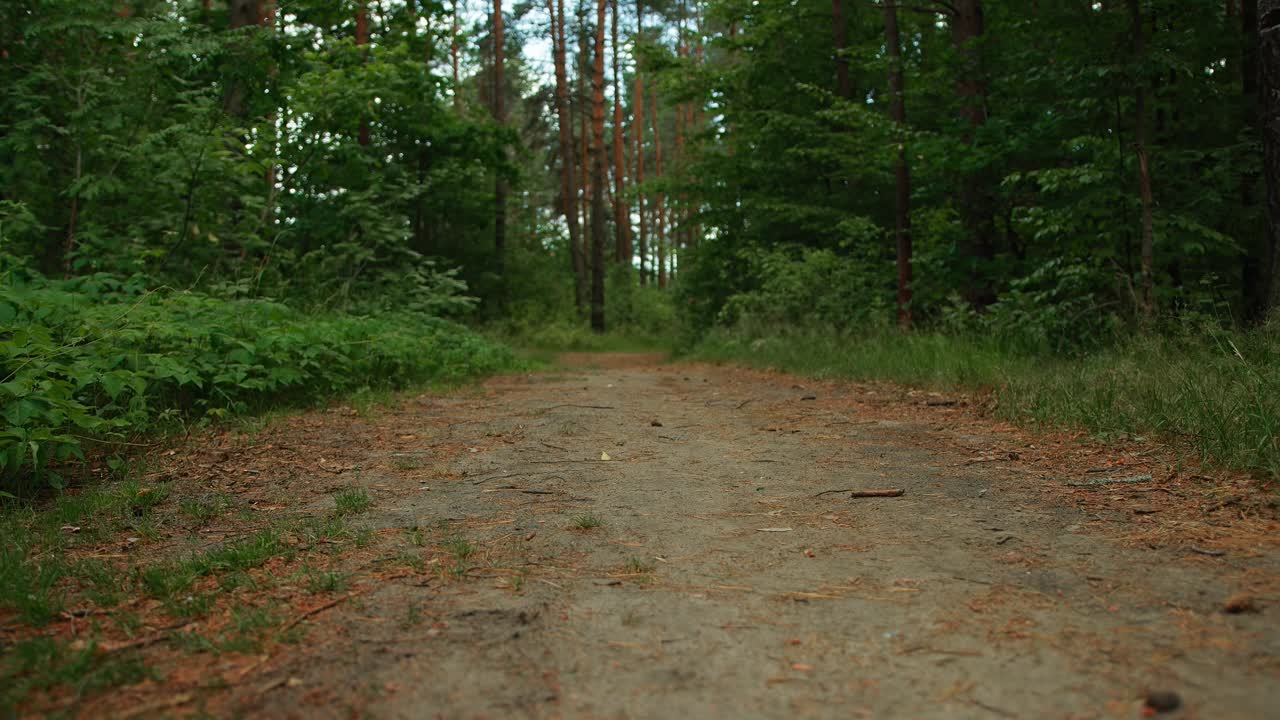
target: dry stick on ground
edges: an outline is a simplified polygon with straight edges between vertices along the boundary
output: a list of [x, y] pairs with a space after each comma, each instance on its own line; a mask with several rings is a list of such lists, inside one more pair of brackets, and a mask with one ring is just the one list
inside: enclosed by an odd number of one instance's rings
[[1225, 551], [1203, 549], [1192, 545], [1191, 551], [1196, 553], [1213, 557], [1219, 557], [1225, 555]]
[[1152, 475], [1140, 475], [1135, 477], [1123, 478], [1107, 478], [1082, 482], [1075, 482], [1069, 481], [1064, 484], [1070, 487], [1093, 487], [1114, 484], [1129, 484], [1146, 482], [1150, 482], [1154, 479]]
[[851, 499], [858, 498], [889, 497], [899, 497], [904, 495], [904, 489], [886, 489], [882, 490], [869, 490], [853, 491], [850, 496]]
[[849, 492], [851, 498], [890, 497], [899, 497], [903, 495], [905, 491], [900, 489], [867, 490], [845, 489], [838, 489], [824, 491], [812, 496], [814, 498], [829, 494], [835, 494]]
[[195, 623], [197, 621], [191, 620], [167, 626], [150, 635], [106, 648], [103, 650], [105, 654], [111, 654], [129, 649], [145, 647], [160, 641], [167, 639], [172, 631], [184, 628]]
[[617, 461], [608, 460], [584, 459], [577, 460], [571, 459], [569, 460], [534, 460], [524, 461], [528, 464], [554, 464], [577, 463], [612, 463]]
[[570, 404], [560, 404], [558, 405], [554, 405], [540, 410], [539, 412], [546, 412], [554, 409], [567, 407], [570, 408], [595, 409], [616, 409], [612, 406], [592, 405]]
[[280, 628], [279, 632], [284, 633], [311, 617], [331, 608], [355, 596], [355, 593], [347, 593], [317, 607], [307, 611], [297, 616]]

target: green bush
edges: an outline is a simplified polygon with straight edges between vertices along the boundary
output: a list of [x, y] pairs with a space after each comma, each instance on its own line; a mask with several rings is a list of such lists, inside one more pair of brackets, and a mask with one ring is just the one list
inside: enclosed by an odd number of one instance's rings
[[399, 387], [427, 381], [453, 381], [514, 366], [513, 357], [506, 349], [446, 320], [405, 311], [366, 316], [343, 314], [305, 314], [270, 300], [224, 300], [193, 292], [156, 291], [138, 294], [116, 278], [96, 276], [72, 282], [19, 281], [0, 286], [0, 475], [0, 493], [23, 494], [45, 485], [59, 487], [63, 481], [53, 469], [61, 462], [81, 456], [85, 442], [122, 439], [196, 419], [213, 419], [281, 404], [295, 405], [366, 387]]

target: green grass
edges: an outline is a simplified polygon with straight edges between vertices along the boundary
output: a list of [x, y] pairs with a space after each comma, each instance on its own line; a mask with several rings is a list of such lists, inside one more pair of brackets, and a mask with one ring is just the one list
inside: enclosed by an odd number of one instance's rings
[[590, 514], [577, 516], [572, 519], [572, 526], [574, 529], [586, 531], [601, 527], [603, 523], [598, 517]]
[[639, 558], [631, 558], [627, 563], [625, 567], [626, 572], [630, 574], [641, 575], [649, 573], [654, 570], [654, 565]]
[[1207, 464], [1249, 471], [1274, 481], [1280, 474], [1280, 336], [1263, 332], [1172, 337], [1139, 336], [1082, 357], [1056, 357], [1018, 352], [989, 339], [924, 332], [905, 336], [888, 330], [843, 335], [811, 330], [795, 330], [766, 333], [713, 332], [693, 352], [694, 359], [740, 363], [823, 378], [869, 381], [881, 380], [935, 390], [993, 391], [997, 414], [1010, 420], [1060, 428], [1079, 428], [1102, 437], [1142, 436], [1185, 448]]
[[453, 538], [444, 542], [444, 548], [453, 555], [459, 562], [463, 562], [472, 556], [476, 550], [476, 546], [468, 540], [463, 538]]
[[157, 675], [147, 667], [136, 653], [100, 654], [93, 644], [75, 649], [53, 638], [37, 637], [17, 642], [0, 655], [0, 717], [18, 717], [17, 706], [30, 694], [64, 687], [77, 699], [104, 688], [136, 683]]
[[368, 509], [372, 503], [372, 498], [364, 488], [349, 488], [337, 492], [334, 497], [335, 503], [335, 513], [340, 516], [346, 516], [361, 513]]

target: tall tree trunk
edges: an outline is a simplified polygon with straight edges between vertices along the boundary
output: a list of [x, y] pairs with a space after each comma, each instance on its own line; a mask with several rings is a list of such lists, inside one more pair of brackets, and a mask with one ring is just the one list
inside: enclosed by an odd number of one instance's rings
[[[985, 78], [982, 44], [986, 37], [982, 0], [954, 0], [951, 21], [953, 43], [961, 59], [956, 81], [956, 90], [960, 105], [959, 114], [968, 126], [963, 138], [971, 153], [977, 154], [976, 131], [988, 121], [987, 86]], [[963, 294], [970, 303], [980, 307], [990, 304], [995, 298], [987, 273], [987, 266], [995, 255], [994, 201], [989, 185], [992, 181], [984, 169], [962, 176], [960, 196], [967, 246], [963, 252], [970, 264], [968, 286]]]
[[[1244, 316], [1248, 321], [1255, 322], [1265, 319], [1277, 276], [1273, 270], [1273, 257], [1278, 250], [1265, 236], [1246, 243], [1241, 259]], [[1260, 39], [1258, 17], [1258, 0], [1242, 0], [1240, 7], [1241, 47], [1241, 85], [1243, 104], [1243, 125], [1250, 133], [1260, 133], [1260, 105], [1258, 96]], [[1259, 170], [1255, 167], [1246, 166], [1240, 169], [1240, 194], [1242, 207], [1254, 207], [1256, 203], [1256, 189]]]
[[[505, 124], [505, 83], [504, 70], [505, 48], [504, 23], [501, 0], [493, 0], [493, 39], [494, 43], [493, 110], [495, 121], [500, 125]], [[501, 272], [506, 241], [507, 182], [505, 177], [500, 171], [495, 181], [495, 249], [499, 271]]]
[[1260, 75], [1262, 137], [1264, 148], [1264, 164], [1268, 196], [1267, 205], [1269, 211], [1266, 244], [1270, 249], [1271, 258], [1270, 317], [1274, 320], [1280, 319], [1280, 282], [1274, 279], [1280, 277], [1280, 0], [1259, 0], [1259, 49], [1258, 56]]
[[910, 304], [912, 296], [912, 240], [910, 218], [910, 180], [906, 146], [906, 119], [904, 93], [905, 88], [903, 64], [896, 4], [886, 3], [884, 8], [886, 40], [890, 64], [889, 82], [892, 95], [892, 116], [896, 124], [897, 140], [895, 215], [896, 235], [896, 255], [898, 282], [897, 306], [899, 325], [903, 331], [911, 330], [912, 316]]
[[[356, 25], [356, 46], [365, 49], [362, 53], [367, 61], [367, 47], [369, 43], [368, 10], [366, 0], [357, 0], [356, 15], [355, 19]], [[368, 146], [370, 142], [370, 131], [368, 121], [362, 114], [359, 122], [358, 137], [358, 143], [362, 146]]]
[[[656, 224], [654, 241], [654, 253], [657, 276], [658, 288], [665, 288], [667, 284], [665, 257], [667, 247], [665, 227], [665, 193], [660, 189], [656, 196], [655, 210], [656, 216]], [[663, 164], [661, 138], [659, 118], [659, 100], [656, 85], [653, 92], [653, 112], [652, 119], [655, 155], [655, 177], [660, 180], [663, 178]]]
[[607, 0], [597, 0], [595, 44], [592, 79], [592, 225], [591, 327], [595, 332], [605, 331], [604, 262], [605, 225], [604, 202], [605, 169], [604, 144], [604, 89], [605, 19]]
[[[229, 29], [233, 31], [261, 24], [263, 19], [261, 11], [261, 0], [228, 0]], [[243, 120], [247, 118], [247, 99], [248, 91], [243, 82], [233, 78], [228, 83], [223, 99], [225, 112], [236, 119]]]
[[591, 225], [591, 209], [592, 187], [590, 146], [590, 133], [589, 122], [590, 108], [584, 94], [579, 101], [579, 108], [580, 142], [579, 151], [580, 165], [579, 169], [582, 187], [581, 202], [582, 223], [584, 230], [584, 236], [583, 240], [584, 252], [588, 257], [589, 266], [590, 244], [589, 232]]
[[460, 53], [459, 7], [460, 0], [453, 0], [451, 7], [451, 41], [450, 50], [453, 87], [453, 102], [455, 110], [462, 110], [462, 99], [459, 63]]
[[[1153, 280], [1153, 199], [1146, 133], [1146, 96], [1145, 79], [1140, 72], [1134, 79], [1135, 89], [1135, 150], [1138, 162], [1142, 233], [1141, 238], [1139, 292], [1138, 304], [1140, 313], [1144, 321], [1150, 321], [1154, 315]], [[1132, 28], [1135, 60], [1140, 68], [1145, 61], [1146, 47], [1141, 5], [1142, 0], [1128, 0], [1133, 23]]]
[[567, 73], [564, 0], [547, 0], [547, 6], [551, 21], [551, 30], [556, 82], [556, 107], [559, 130], [559, 141], [562, 169], [561, 176], [562, 212], [568, 226], [570, 242], [570, 251], [575, 287], [575, 304], [579, 314], [585, 310], [588, 300], [588, 288], [586, 259], [581, 242], [577, 201], [578, 192], [576, 179], [577, 165], [574, 148], [572, 115], [570, 109]]
[[[634, 141], [635, 185], [641, 185], [644, 181], [644, 119], [645, 93], [640, 64], [638, 48], [642, 41], [643, 29], [643, 0], [636, 0], [637, 28], [633, 46], [638, 49], [634, 53], [636, 66], [634, 72], [632, 102], [634, 115], [633, 126]], [[640, 285], [644, 286], [648, 284], [648, 271], [646, 266], [648, 251], [645, 199], [644, 193], [641, 191], [637, 193], [637, 204], [639, 219], [639, 241]]]
[[613, 132], [614, 188], [613, 199], [615, 214], [615, 233], [616, 261], [629, 268], [633, 256], [630, 217], [630, 211], [623, 197], [625, 181], [624, 144], [621, 78], [619, 68], [618, 18], [619, 0], [611, 0], [612, 17], [611, 21], [613, 72]]
[[[845, 100], [850, 100], [852, 95], [850, 82], [849, 61], [845, 53], [847, 46], [847, 28], [843, 0], [832, 0], [832, 15], [836, 56], [836, 83], [838, 96]], [[886, 8], [893, 7], [890, 3], [886, 3]]]

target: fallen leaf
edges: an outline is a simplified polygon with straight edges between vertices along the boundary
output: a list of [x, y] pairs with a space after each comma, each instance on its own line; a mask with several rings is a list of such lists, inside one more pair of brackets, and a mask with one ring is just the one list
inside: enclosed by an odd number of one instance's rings
[[607, 453], [608, 452], [602, 452], [601, 455], [600, 460], [604, 461], [608, 461], [612, 459], [611, 458]]

